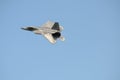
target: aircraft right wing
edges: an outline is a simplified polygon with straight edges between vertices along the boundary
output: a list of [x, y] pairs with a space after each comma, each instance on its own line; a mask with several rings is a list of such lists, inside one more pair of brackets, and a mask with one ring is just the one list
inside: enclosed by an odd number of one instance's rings
[[53, 44], [56, 43], [56, 39], [55, 41], [52, 35], [53, 34], [48, 33], [47, 34], [43, 34], [43, 35], [49, 42]]
[[56, 30], [60, 31], [59, 23], [57, 22], [53, 22], [49, 21], [47, 22], [41, 26], [44, 27]]
[[53, 27], [54, 23], [54, 22], [49, 21], [47, 22], [40, 27], [44, 27], [52, 29], [51, 28]]

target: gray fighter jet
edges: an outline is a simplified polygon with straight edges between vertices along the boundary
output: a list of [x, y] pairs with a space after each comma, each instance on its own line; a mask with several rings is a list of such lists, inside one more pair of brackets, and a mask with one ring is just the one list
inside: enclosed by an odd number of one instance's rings
[[58, 24], [60, 23], [56, 22], [53, 22], [49, 21], [47, 22], [40, 27], [31, 26], [25, 27], [27, 28], [22, 28], [20, 29], [31, 31], [35, 33], [35, 34], [39, 34], [45, 36], [43, 37], [47, 38], [48, 41], [53, 44], [56, 43], [56, 40], [59, 39], [62, 41], [66, 40], [65, 39], [62, 35], [61, 37], [61, 32], [63, 29], [63, 27]]

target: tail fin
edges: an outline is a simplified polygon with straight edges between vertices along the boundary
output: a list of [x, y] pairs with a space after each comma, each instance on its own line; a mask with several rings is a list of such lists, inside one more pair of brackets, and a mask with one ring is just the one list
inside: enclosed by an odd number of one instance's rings
[[52, 29], [60, 31], [59, 23], [57, 22], [55, 22], [52, 28]]

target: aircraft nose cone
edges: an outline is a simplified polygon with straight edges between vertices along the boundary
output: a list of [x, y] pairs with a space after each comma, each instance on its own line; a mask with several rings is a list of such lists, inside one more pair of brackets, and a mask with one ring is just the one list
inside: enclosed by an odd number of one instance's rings
[[25, 28], [20, 28], [23, 29]]
[[33, 27], [28, 27], [24, 28], [20, 28], [24, 30], [30, 31], [39, 30], [37, 28]]
[[22, 28], [20, 29], [26, 30], [26, 28]]

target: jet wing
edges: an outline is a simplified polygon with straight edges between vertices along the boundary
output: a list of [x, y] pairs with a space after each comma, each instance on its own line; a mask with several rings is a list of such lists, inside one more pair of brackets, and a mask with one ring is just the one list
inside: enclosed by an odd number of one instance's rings
[[57, 22], [53, 22], [49, 21], [47, 22], [41, 26], [44, 27], [52, 29], [60, 31], [58, 30], [60, 30], [59, 23]]
[[46, 34], [43, 34], [43, 35], [49, 42], [53, 44], [56, 43], [56, 39], [55, 41], [54, 39], [50, 33]]
[[54, 22], [49, 21], [47, 22], [40, 27], [44, 27], [52, 29], [51, 28], [53, 27], [54, 23]]

